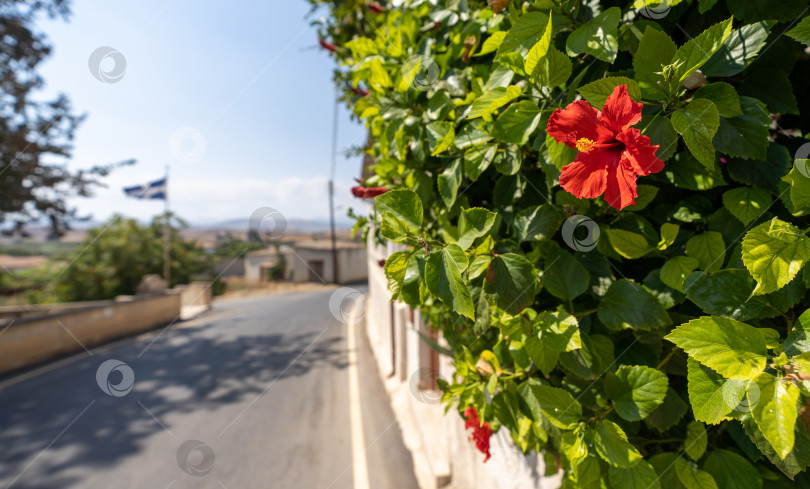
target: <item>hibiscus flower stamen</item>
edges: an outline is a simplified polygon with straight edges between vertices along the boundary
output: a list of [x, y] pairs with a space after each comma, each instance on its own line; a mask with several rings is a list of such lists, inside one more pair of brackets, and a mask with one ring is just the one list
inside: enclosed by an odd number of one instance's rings
[[578, 151], [585, 152], [589, 152], [593, 150], [597, 146], [594, 140], [586, 138], [582, 138], [576, 141], [576, 147]]

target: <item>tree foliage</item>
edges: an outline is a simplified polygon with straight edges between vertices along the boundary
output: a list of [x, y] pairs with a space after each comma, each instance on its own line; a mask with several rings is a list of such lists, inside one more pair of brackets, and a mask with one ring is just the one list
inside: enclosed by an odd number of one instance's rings
[[[54, 292], [58, 301], [77, 301], [111, 299], [119, 295], [133, 295], [143, 276], [150, 274], [162, 275], [164, 259], [163, 239], [165, 216], [157, 216], [148, 226], [131, 219], [115, 216], [106, 223], [89, 231], [82, 245], [66, 259], [64, 266], [52, 267], [58, 270], [52, 278]], [[186, 241], [179, 233], [188, 226], [181, 219], [171, 216], [170, 241], [171, 285], [184, 284], [210, 274], [212, 257], [194, 241]]]
[[[808, 57], [808, 9], [805, 1], [717, 0], [626, 1], [534, 0], [407, 0], [373, 8], [363, 0], [309, 1], [328, 6], [330, 15], [316, 24], [338, 64], [334, 77], [346, 104], [370, 130], [373, 173], [363, 184], [391, 188], [379, 198], [367, 222], [378, 237], [408, 246], [390, 257], [385, 267], [392, 296], [422, 309], [433, 327], [440, 328], [454, 356], [455, 376], [442, 385], [445, 401], [457, 405], [460, 414], [470, 405], [496, 430], [506, 428], [518, 447], [556, 455], [567, 487], [791, 487], [788, 479], [801, 478], [810, 461], [807, 413], [810, 390], [810, 312], [805, 312], [810, 276], [810, 203]], [[619, 85], [644, 108], [637, 128], [650, 138], [665, 169], [650, 175], [639, 173], [635, 204], [618, 210], [602, 197], [581, 199], [560, 188], [560, 173], [594, 142], [580, 139], [575, 149], [546, 133], [552, 113], [580, 99], [599, 110]]]
[[36, 21], [42, 16], [67, 18], [70, 13], [68, 0], [38, 0], [32, 1], [0, 0], [0, 133], [0, 224], [6, 223], [5, 232], [23, 232], [26, 223], [44, 220], [50, 224], [52, 235], [57, 236], [66, 228], [70, 219], [77, 217], [75, 209], [70, 207], [66, 199], [73, 197], [87, 197], [92, 195], [93, 188], [101, 184], [100, 178], [107, 175], [115, 166], [134, 163], [130, 160], [114, 165], [102, 165], [76, 170], [67, 169], [66, 162], [71, 157], [72, 145], [76, 130], [84, 117], [74, 113], [68, 97], [62, 94], [47, 102], [36, 95], [45, 82], [37, 72], [40, 65], [51, 53], [52, 48], [43, 33], [36, 31]]

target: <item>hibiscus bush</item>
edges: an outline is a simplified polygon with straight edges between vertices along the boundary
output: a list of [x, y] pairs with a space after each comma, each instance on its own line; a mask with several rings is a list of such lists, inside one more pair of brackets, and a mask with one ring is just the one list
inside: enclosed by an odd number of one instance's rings
[[805, 0], [420, 0], [385, 2], [309, 0], [329, 13], [317, 22], [321, 44], [336, 60], [335, 80], [343, 100], [370, 133], [365, 151], [374, 162], [355, 196], [374, 199], [371, 216], [358, 218], [358, 228], [403, 246], [384, 263], [392, 298], [421, 309], [431, 326], [441, 330], [446, 346], [433, 345], [453, 357], [455, 376], [440, 382], [448, 408], [457, 409], [487, 459], [489, 434], [505, 428], [520, 450], [543, 453], [549, 473], [564, 470], [563, 487], [662, 488], [789, 488], [804, 480], [810, 457], [810, 314], [806, 300], [810, 279], [810, 165], [810, 93], [810, 8]]

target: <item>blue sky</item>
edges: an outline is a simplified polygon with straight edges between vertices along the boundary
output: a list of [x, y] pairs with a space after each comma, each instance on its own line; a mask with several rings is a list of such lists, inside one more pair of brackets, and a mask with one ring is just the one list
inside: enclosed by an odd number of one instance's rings
[[[77, 112], [89, 115], [78, 131], [71, 167], [78, 168], [136, 158], [137, 165], [120, 169], [105, 180], [109, 188], [99, 190], [94, 198], [74, 200], [81, 212], [93, 214], [94, 220], [103, 220], [116, 212], [145, 220], [162, 211], [162, 202], [126, 199], [120, 188], [161, 178], [168, 163], [171, 168], [169, 190], [172, 210], [197, 225], [229, 219], [247, 219], [256, 208], [273, 207], [289, 218], [328, 218], [328, 184], [335, 91], [331, 83], [332, 60], [317, 45], [316, 33], [305, 18], [310, 5], [302, 0], [288, 2], [233, 0], [226, 3], [189, 0], [142, 0], [135, 2], [74, 0], [70, 22], [42, 20], [38, 23], [55, 48], [40, 70], [47, 83], [45, 94], [68, 93]], [[88, 65], [90, 54], [103, 45], [119, 51], [126, 60], [126, 72], [117, 83], [105, 83], [94, 78]], [[336, 187], [338, 216], [345, 216], [347, 206], [362, 207], [348, 192], [360, 170], [360, 157], [347, 158], [338, 156]], [[339, 150], [365, 142], [365, 130], [340, 108]], [[113, 69], [114, 61], [109, 57], [102, 62], [102, 71]]]

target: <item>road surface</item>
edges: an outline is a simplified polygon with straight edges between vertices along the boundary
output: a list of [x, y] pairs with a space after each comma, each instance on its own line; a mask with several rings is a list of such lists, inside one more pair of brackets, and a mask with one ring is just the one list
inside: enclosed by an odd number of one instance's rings
[[356, 327], [358, 346], [357, 371], [362, 427], [352, 426], [350, 412], [347, 325], [334, 317], [342, 314], [328, 303], [335, 289], [216, 301], [214, 309], [191, 321], [116, 342], [30, 372], [0, 379], [0, 489], [109, 488], [165, 489], [198, 488], [282, 488], [355, 489], [352, 436], [360, 432], [368, 469], [368, 485], [375, 489], [417, 489], [411, 457], [403, 445], [399, 429], [378, 376], [362, 326]]

